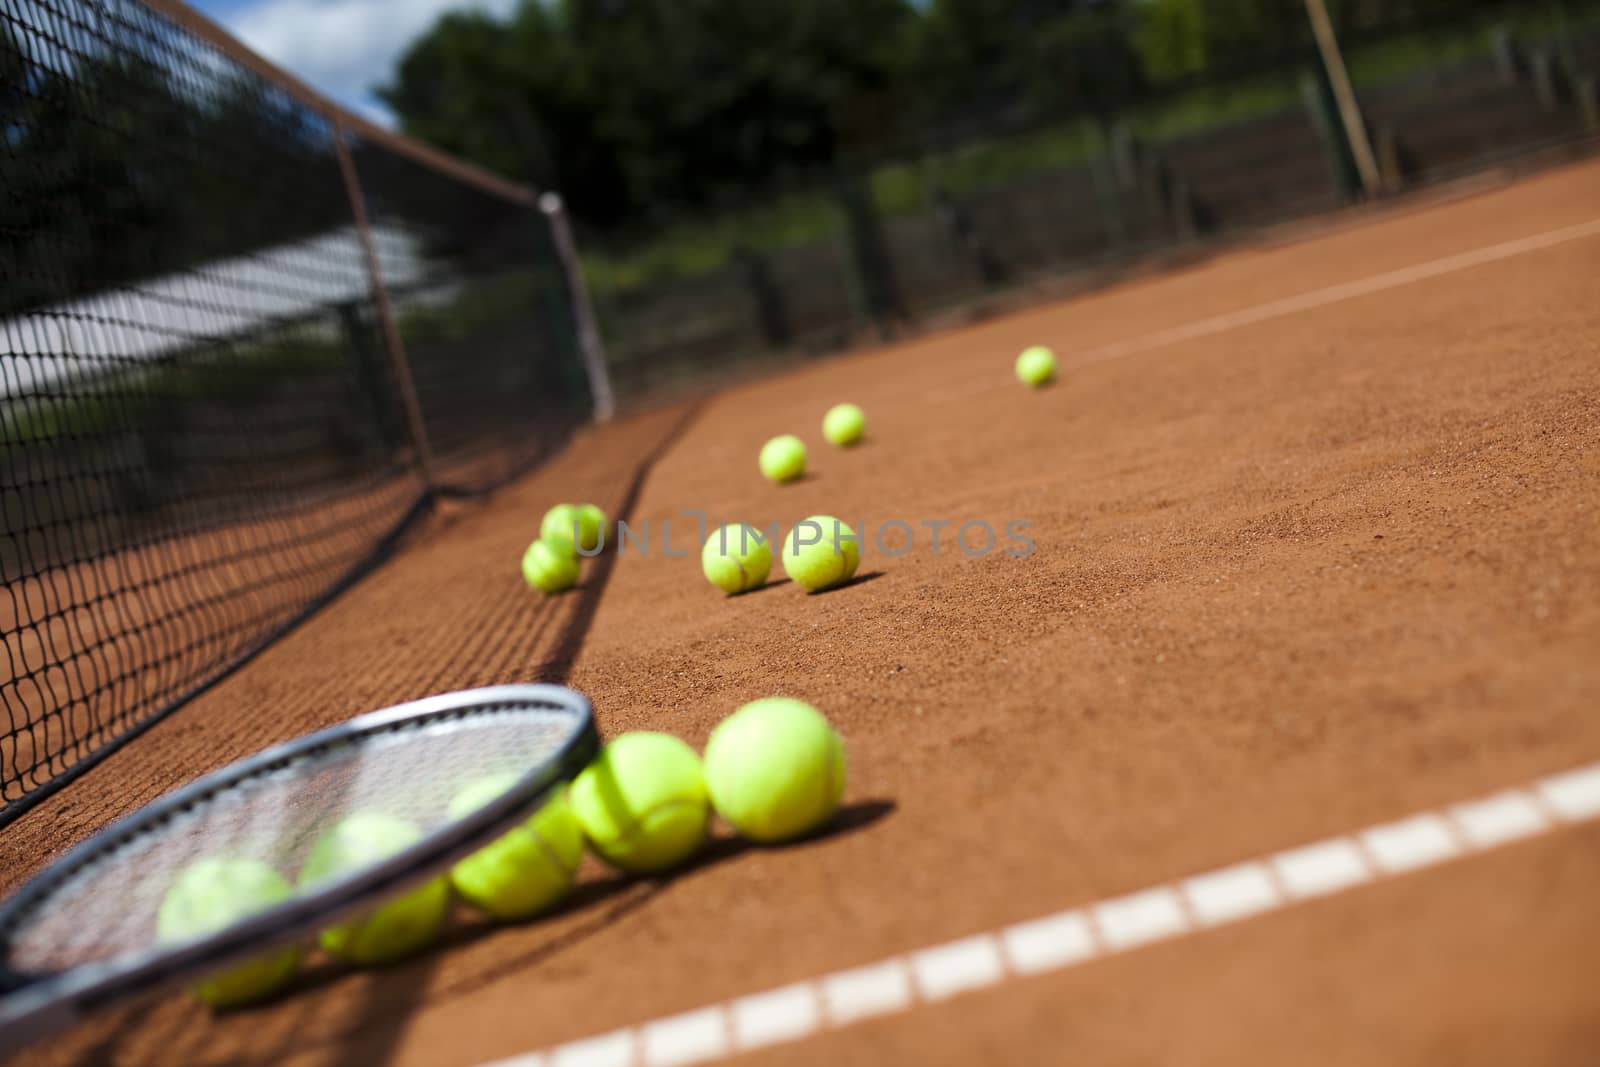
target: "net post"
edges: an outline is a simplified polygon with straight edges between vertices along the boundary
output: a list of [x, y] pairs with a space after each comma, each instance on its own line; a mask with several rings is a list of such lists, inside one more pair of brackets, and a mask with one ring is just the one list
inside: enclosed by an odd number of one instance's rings
[[560, 195], [554, 192], [545, 192], [538, 197], [538, 209], [546, 217], [567, 285], [580, 349], [593, 399], [594, 417], [597, 422], [608, 422], [615, 413], [614, 396], [608, 370], [606, 354], [597, 323], [589, 290], [576, 247], [569, 218]]
[[350, 150], [344, 122], [336, 118], [332, 124], [333, 142], [355, 225], [362, 248], [373, 296], [417, 455], [419, 475], [426, 491], [431, 493], [437, 486], [434, 460], [414, 382], [373, 238], [365, 199]]
[[1309, 20], [1365, 194], [1371, 199], [1381, 194], [1381, 179], [1372, 146], [1324, 0], [1304, 0]]

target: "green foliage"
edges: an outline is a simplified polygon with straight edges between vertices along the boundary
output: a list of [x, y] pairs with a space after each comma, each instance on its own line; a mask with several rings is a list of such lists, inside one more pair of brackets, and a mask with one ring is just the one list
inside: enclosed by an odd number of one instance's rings
[[[836, 236], [841, 231], [837, 208], [824, 188], [794, 190], [762, 198], [755, 205], [692, 216], [628, 242], [591, 242], [586, 245], [585, 267], [600, 297], [676, 278], [692, 277], [727, 266], [738, 242], [767, 252]], [[878, 165], [868, 175], [875, 205], [885, 217], [927, 209], [935, 185], [957, 195], [979, 192], [1029, 176], [1076, 165], [1103, 152], [1103, 141], [1080, 123], [1047, 124], [1013, 136], [975, 140], [956, 148]], [[1143, 137], [1158, 140], [1299, 106], [1298, 66], [1270, 73], [1196, 85], [1130, 104], [1118, 116]], [[1348, 63], [1357, 83], [1400, 77], [1429, 65], [1488, 54], [1491, 38], [1490, 23], [1473, 23], [1453, 32], [1419, 31], [1348, 49]], [[1522, 33], [1537, 35], [1559, 28], [1544, 11], [1531, 11], [1508, 25]], [[1600, 24], [1600, 3], [1569, 11], [1560, 29]]]
[[[588, 231], [662, 232], [678, 219], [839, 167], [857, 169], [926, 144], [982, 140], [1003, 129], [1142, 110], [1182, 87], [1309, 63], [1313, 45], [1302, 0], [524, 0], [503, 20], [480, 12], [448, 15], [410, 48], [383, 94], [407, 130], [504, 173], [561, 190]], [[1335, 21], [1351, 42], [1446, 21], [1503, 18], [1525, 9], [1499, 0], [1329, 0]], [[1593, 0], [1548, 0], [1575, 9]]]
[[207, 95], [173, 83], [165, 70], [136, 52], [63, 51], [10, 19], [0, 21], [0, 130], [6, 131], [5, 195], [0, 200], [0, 278], [0, 314], [67, 299], [135, 279], [141, 280], [325, 230], [336, 219], [348, 217], [324, 135], [284, 98], [243, 77], [210, 83]]
[[514, 270], [491, 277], [474, 279], [444, 302], [403, 306], [398, 312], [401, 336], [410, 342], [465, 339], [484, 326], [527, 317], [538, 306], [541, 292], [550, 282], [549, 278], [535, 270]]
[[922, 98], [935, 105], [932, 111], [958, 109], [975, 101], [986, 103], [997, 97], [1011, 96], [1026, 86], [1026, 73], [1019, 70], [1014, 49], [1025, 43], [1022, 28], [1031, 21], [1013, 0], [931, 0], [914, 29], [907, 35], [908, 69]]
[[877, 143], [892, 123], [894, 111], [888, 98], [897, 34], [912, 10], [901, 0], [807, 0], [801, 3], [755, 4], [740, 0], [575, 0], [549, 5], [527, 0], [504, 25], [481, 15], [449, 15], [404, 55], [392, 83], [381, 91], [409, 131], [505, 172], [564, 189], [573, 211], [593, 224], [650, 217], [660, 205], [707, 205], [723, 192], [830, 161], [852, 143]]
[[273, 341], [200, 358], [185, 356], [117, 372], [70, 380], [52, 388], [48, 396], [9, 402], [0, 407], [0, 451], [73, 441], [101, 440], [163, 420], [168, 413], [193, 404], [211, 402], [235, 406], [255, 402], [316, 372], [339, 367], [345, 356], [341, 347], [333, 342], [304, 337]]
[[1131, 21], [1115, 14], [1097, 14], [1056, 21], [1043, 26], [1031, 42], [1031, 81], [1035, 96], [1042, 100], [1044, 112], [1061, 111], [1070, 114], [1085, 112], [1105, 120], [1135, 100], [1143, 86], [1144, 75], [1137, 52], [1132, 44]]
[[742, 246], [757, 251], [770, 251], [818, 240], [840, 232], [842, 224], [837, 207], [825, 192], [809, 188], [777, 194], [751, 205], [684, 217], [655, 231], [649, 240], [620, 242], [594, 241], [585, 243], [585, 273], [598, 296], [639, 287], [657, 281], [701, 275], [723, 267], [733, 260], [735, 248]]
[[1147, 76], [1155, 83], [1167, 82], [1191, 76], [1205, 70], [1209, 48], [1205, 12], [1201, 0], [1150, 0], [1145, 9], [1137, 35], [1138, 48]]
[[1306, 42], [1310, 36], [1304, 0], [1206, 0], [1203, 24], [1207, 55], [1213, 59], [1231, 56], [1244, 56], [1270, 48], [1279, 50]]
[[[970, 144], [928, 160], [926, 168], [930, 178], [951, 194], [972, 193], [1032, 175], [1072, 166], [1094, 156], [1100, 149], [1099, 141], [1081, 123], [1064, 126], [1054, 125], [1029, 131], [1021, 135]], [[880, 199], [880, 206], [887, 211], [893, 210]]]

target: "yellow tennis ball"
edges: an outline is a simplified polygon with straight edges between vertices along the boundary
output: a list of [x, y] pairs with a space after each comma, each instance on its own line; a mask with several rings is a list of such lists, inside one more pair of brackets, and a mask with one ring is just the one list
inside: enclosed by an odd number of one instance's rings
[[601, 546], [602, 531], [606, 528], [606, 516], [596, 505], [563, 503], [554, 506], [545, 514], [540, 527], [540, 540], [573, 556], [577, 556], [579, 546], [586, 551], [594, 551]]
[[713, 585], [729, 594], [736, 594], [756, 588], [764, 583], [770, 571], [772, 560], [771, 547], [762, 533], [750, 525], [737, 523], [725, 525], [714, 531], [705, 543], [702, 554], [702, 566], [705, 576]]
[[577, 504], [580, 544], [585, 551], [593, 551], [603, 547], [611, 541], [611, 527], [609, 519], [601, 508], [591, 503]]
[[[288, 898], [293, 890], [287, 880], [267, 864], [251, 859], [212, 858], [199, 860], [182, 870], [163, 898], [157, 917], [157, 938], [163, 942], [184, 941], [214, 933]], [[245, 962], [205, 978], [191, 988], [200, 999], [216, 1008], [228, 1008], [261, 1000], [280, 990], [290, 980], [301, 958], [300, 946], [291, 946]]]
[[539, 539], [556, 549], [563, 549], [576, 556], [574, 545], [574, 531], [580, 522], [576, 505], [568, 503], [563, 503], [551, 507], [544, 515], [540, 525]]
[[643, 874], [664, 871], [689, 857], [704, 842], [709, 822], [709, 803], [699, 758], [687, 744], [674, 736], [648, 732], [622, 734], [606, 746], [599, 757], [574, 780], [569, 794], [572, 808], [595, 850], [611, 864], [624, 871]]
[[846, 524], [831, 516], [816, 515], [801, 520], [783, 540], [781, 548], [783, 566], [790, 578], [809, 592], [816, 592], [836, 587], [851, 579], [859, 565], [860, 547], [855, 532]]
[[864, 434], [865, 426], [865, 417], [861, 408], [851, 403], [842, 403], [831, 408], [825, 415], [822, 428], [824, 437], [831, 443], [840, 447], [849, 447], [859, 442]]
[[543, 540], [536, 540], [528, 546], [521, 563], [524, 579], [531, 586], [547, 594], [553, 594], [572, 588], [578, 581], [580, 570], [578, 558], [559, 546], [554, 546]]
[[[442, 875], [406, 891], [373, 909], [366, 915], [323, 931], [318, 938], [323, 948], [331, 954], [355, 965], [368, 966], [390, 962], [417, 952], [431, 942], [441, 928], [450, 903], [449, 881]], [[377, 812], [350, 814], [315, 842], [300, 873], [300, 884], [307, 885], [368, 867], [416, 843], [422, 836], [421, 830], [407, 821]]]
[[706, 747], [704, 765], [708, 789], [716, 811], [746, 838], [765, 843], [788, 840], [809, 833], [826, 823], [837, 811], [845, 786], [846, 766], [842, 742], [824, 716], [809, 704], [788, 697], [759, 699], [740, 708], [714, 729]]
[[763, 475], [774, 483], [781, 484], [796, 480], [804, 473], [807, 455], [803, 441], [792, 435], [781, 435], [768, 441], [761, 450], [759, 457], [759, 466]]
[[[499, 921], [525, 919], [546, 910], [561, 900], [571, 887], [582, 856], [584, 836], [562, 789], [557, 790], [535, 814], [491, 844], [453, 865], [450, 882], [464, 899]], [[481, 778], [460, 790], [448, 805], [449, 818], [460, 819], [505, 792], [516, 781], [517, 775], [509, 773]]]
[[1048, 384], [1054, 380], [1056, 375], [1056, 361], [1053, 353], [1048, 347], [1035, 345], [1026, 349], [1016, 358], [1015, 373], [1023, 383], [1036, 388]]

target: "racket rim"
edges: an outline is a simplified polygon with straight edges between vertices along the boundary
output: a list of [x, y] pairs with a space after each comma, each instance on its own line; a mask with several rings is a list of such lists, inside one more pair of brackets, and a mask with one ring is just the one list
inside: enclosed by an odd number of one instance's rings
[[[89, 1010], [130, 990], [165, 985], [295, 941], [346, 915], [372, 906], [374, 899], [440, 870], [498, 838], [592, 760], [601, 746], [590, 700], [577, 690], [551, 683], [516, 683], [447, 692], [381, 708], [264, 748], [199, 777], [118, 819], [66, 851], [0, 903], [0, 1034], [58, 1001]], [[310, 889], [300, 887], [284, 901], [208, 934], [165, 945], [159, 943], [50, 971], [24, 971], [13, 965], [14, 938], [40, 906], [81, 870], [159, 828], [172, 818], [250, 780], [282, 770], [297, 760], [413, 724], [417, 729], [500, 705], [543, 704], [572, 713], [574, 728], [558, 749], [493, 799], [403, 849], [348, 876], [331, 878]]]

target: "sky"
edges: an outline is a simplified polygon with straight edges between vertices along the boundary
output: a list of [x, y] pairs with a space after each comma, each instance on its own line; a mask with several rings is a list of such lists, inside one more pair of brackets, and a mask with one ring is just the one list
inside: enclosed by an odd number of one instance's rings
[[408, 44], [447, 10], [475, 7], [503, 16], [515, 6], [516, 0], [192, 0], [196, 6], [256, 51], [353, 110], [388, 126], [394, 119], [370, 90], [388, 79], [395, 61]]

